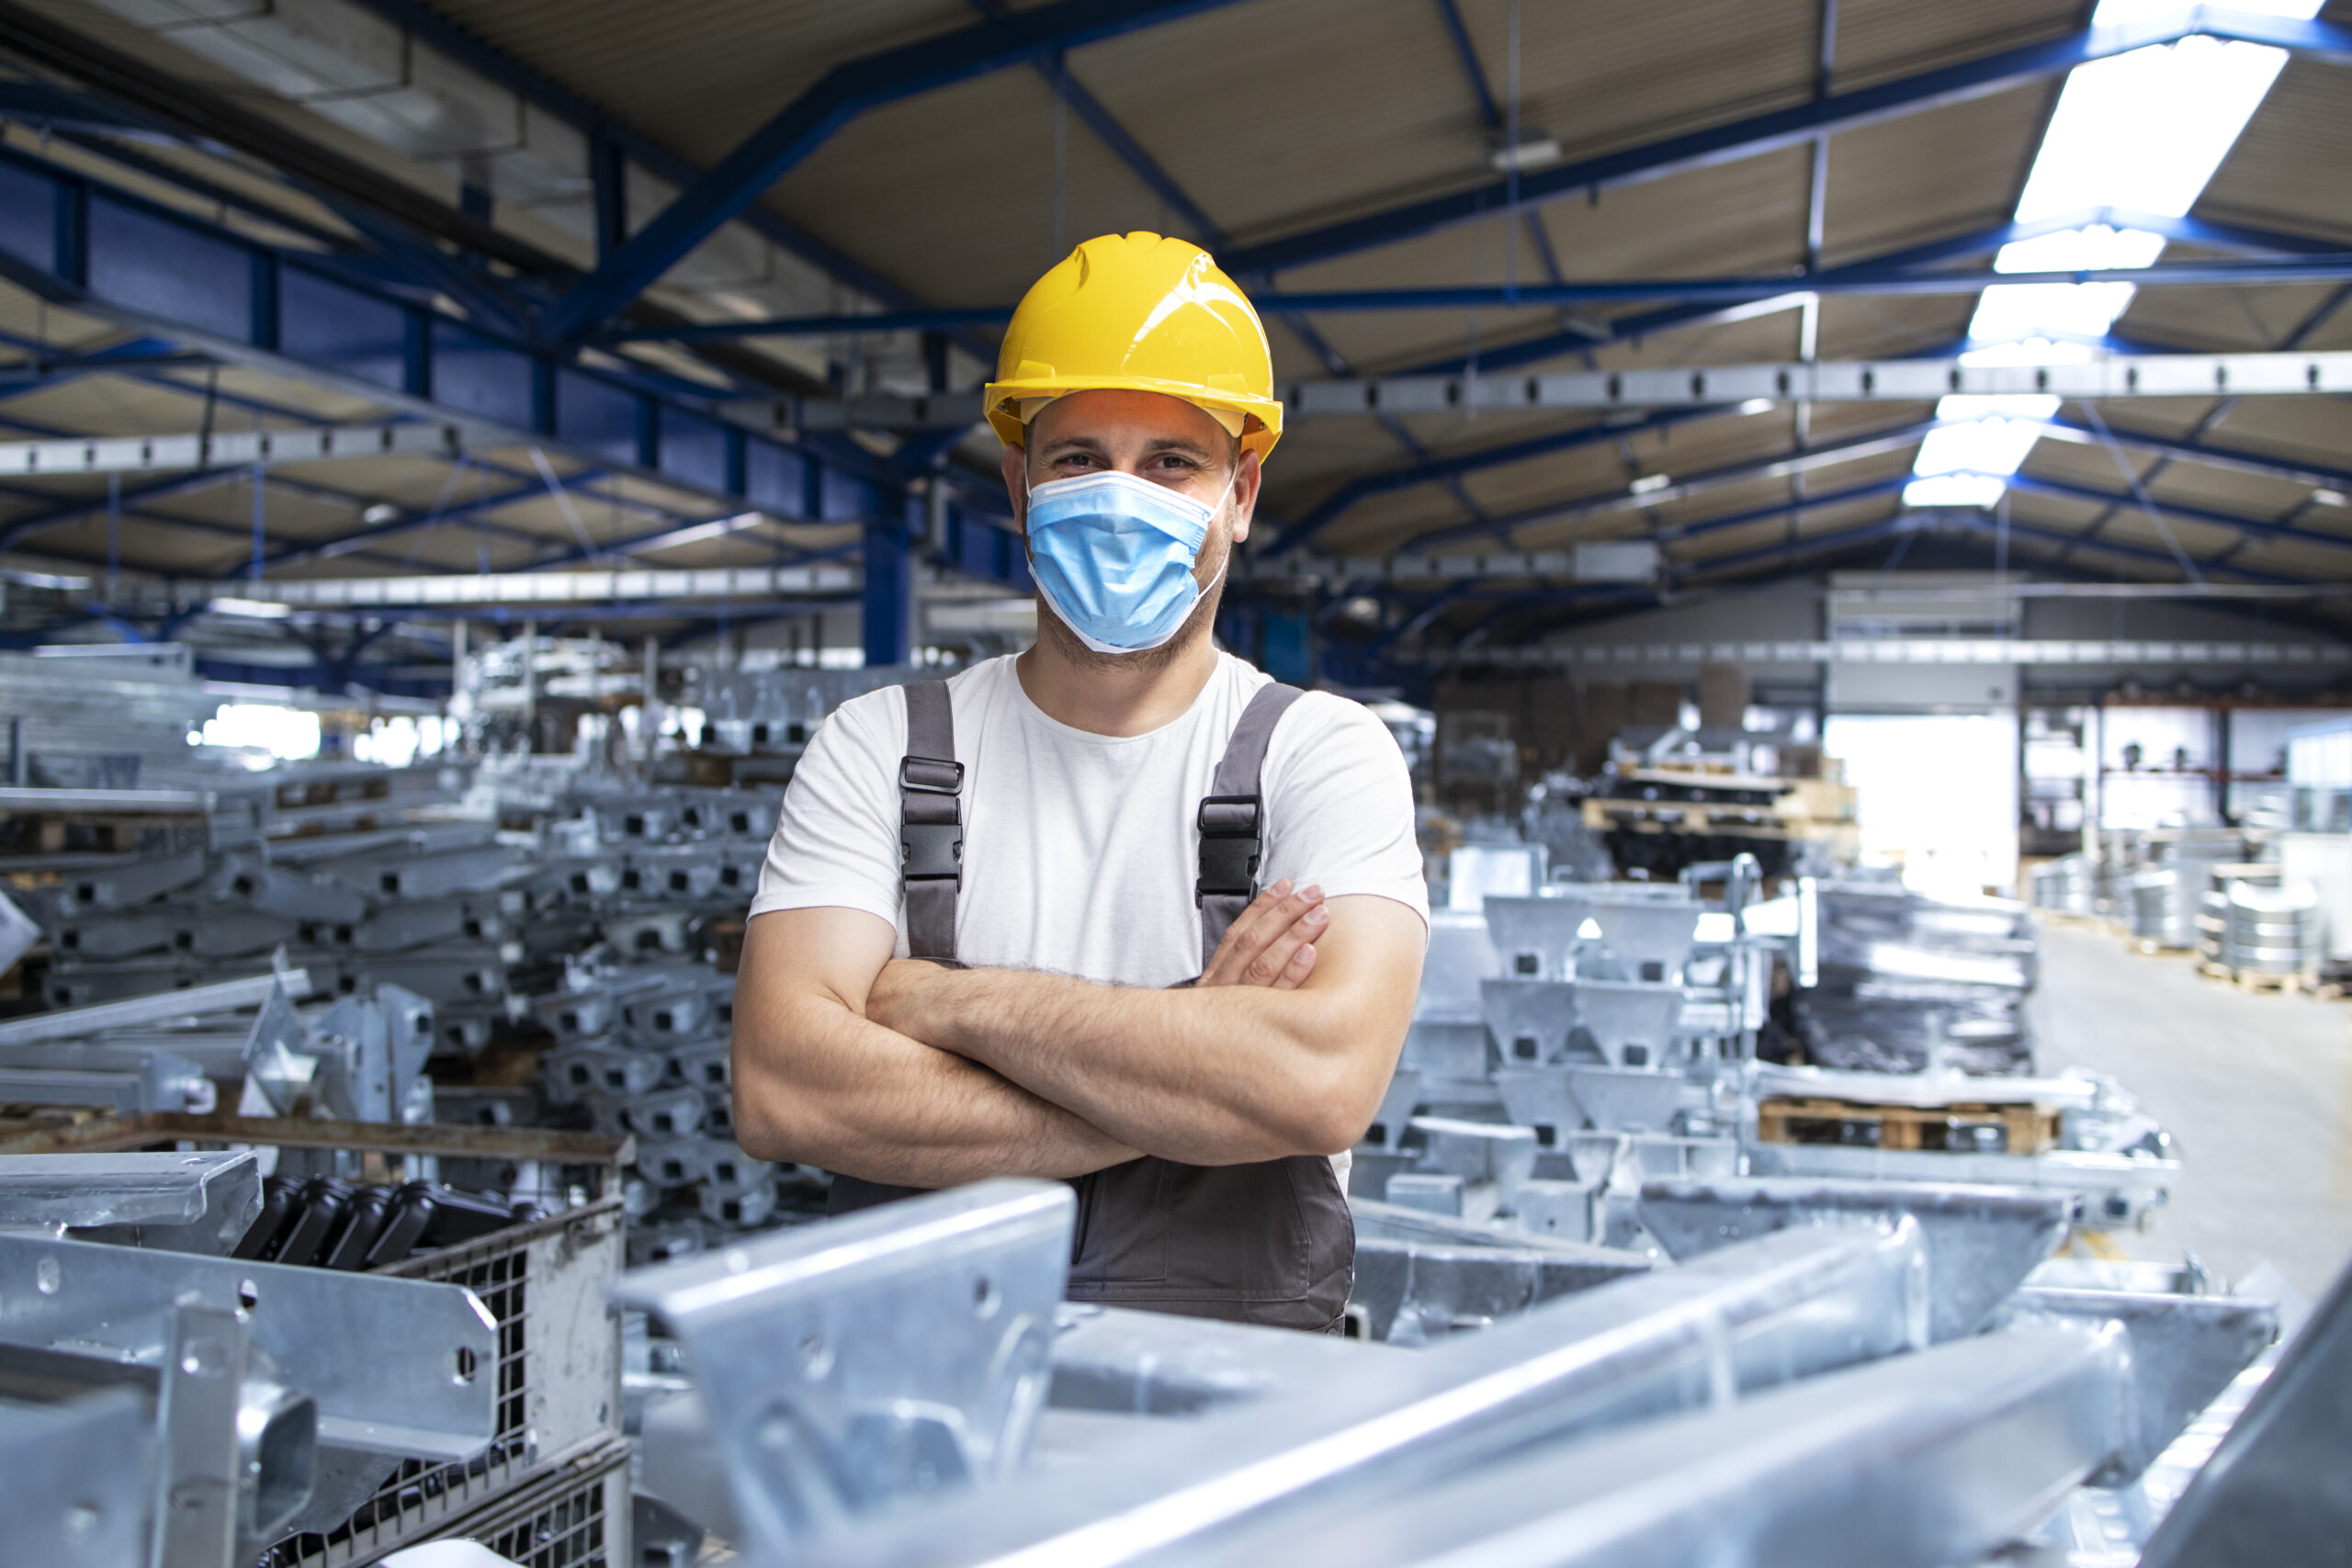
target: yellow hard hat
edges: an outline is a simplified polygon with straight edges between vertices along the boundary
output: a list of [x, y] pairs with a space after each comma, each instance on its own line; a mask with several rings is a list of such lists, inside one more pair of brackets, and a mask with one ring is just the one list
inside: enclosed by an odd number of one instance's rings
[[983, 391], [987, 418], [1008, 445], [1022, 445], [1025, 414], [1062, 393], [1094, 389], [1130, 389], [1160, 393], [1192, 402], [1238, 433], [1243, 448], [1265, 457], [1281, 435], [1283, 406], [1273, 395], [1269, 348], [1261, 320], [1240, 289], [1206, 252], [1181, 239], [1141, 231], [1088, 239], [1037, 281], [1022, 299], [1001, 343], [997, 377]]

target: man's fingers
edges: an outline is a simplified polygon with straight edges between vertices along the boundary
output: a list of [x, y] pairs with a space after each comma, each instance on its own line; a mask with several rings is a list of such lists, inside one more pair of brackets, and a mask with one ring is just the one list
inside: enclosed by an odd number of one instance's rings
[[1296, 989], [1311, 974], [1317, 952], [1312, 944], [1306, 944], [1298, 948], [1283, 969], [1273, 988], [1280, 990]]
[[1279, 953], [1272, 950], [1302, 918], [1321, 908], [1323, 895], [1319, 886], [1295, 890], [1286, 878], [1270, 886], [1250, 904], [1228, 930], [1203, 976], [1202, 984], [1272, 984], [1280, 976], [1293, 948], [1287, 945]]
[[1287, 976], [1297, 953], [1313, 944], [1329, 923], [1328, 911], [1318, 905], [1306, 911], [1244, 966], [1241, 983], [1264, 986], [1275, 986]]

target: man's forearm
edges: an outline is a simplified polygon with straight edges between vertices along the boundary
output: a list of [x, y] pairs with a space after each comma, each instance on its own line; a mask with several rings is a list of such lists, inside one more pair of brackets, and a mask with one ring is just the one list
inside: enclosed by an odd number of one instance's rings
[[1014, 1084], [984, 1065], [908, 1038], [830, 1001], [803, 998], [763, 1018], [739, 1015], [733, 1043], [737, 1136], [754, 1157], [795, 1161], [881, 1183], [935, 1189], [1002, 1175], [1068, 1179], [1131, 1159], [1136, 1154], [1076, 1114]]
[[911, 1020], [898, 1020], [928, 1042], [989, 1067], [1129, 1146], [1185, 1163], [1216, 1165], [1339, 1151], [1362, 1134], [1354, 1110], [1384, 1084], [1394, 1053], [1368, 1066], [1363, 1051], [1339, 1048], [1328, 1036], [1335, 1001], [1328, 995], [1244, 987], [1160, 990], [1103, 986], [1042, 973], [978, 969], [931, 976]]

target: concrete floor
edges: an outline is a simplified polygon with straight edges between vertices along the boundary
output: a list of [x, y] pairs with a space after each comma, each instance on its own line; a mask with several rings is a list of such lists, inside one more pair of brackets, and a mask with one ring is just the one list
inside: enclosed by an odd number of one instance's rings
[[2042, 932], [2042, 979], [2030, 1004], [2043, 1072], [2076, 1066], [2114, 1075], [2171, 1132], [2186, 1170], [2166, 1208], [2157, 1211], [2147, 1232], [2116, 1237], [2132, 1258], [2177, 1262], [2185, 1245], [2217, 1272], [2239, 1281], [2267, 1259], [2293, 1290], [2314, 1299], [2352, 1256], [2352, 1004], [2243, 991], [2199, 976], [2187, 957], [2137, 955], [2116, 934], [2052, 925]]

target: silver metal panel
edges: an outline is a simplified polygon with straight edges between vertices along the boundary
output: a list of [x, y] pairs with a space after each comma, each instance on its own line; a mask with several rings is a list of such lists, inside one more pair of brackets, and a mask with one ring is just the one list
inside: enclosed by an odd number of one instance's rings
[[247, 1315], [253, 1345], [274, 1363], [281, 1380], [317, 1400], [320, 1441], [368, 1451], [453, 1461], [469, 1458], [495, 1433], [498, 1359], [495, 1325], [478, 1299], [458, 1286], [105, 1245], [0, 1235], [0, 1341], [118, 1354], [127, 1359], [153, 1360], [170, 1340], [172, 1314], [182, 1303]]

